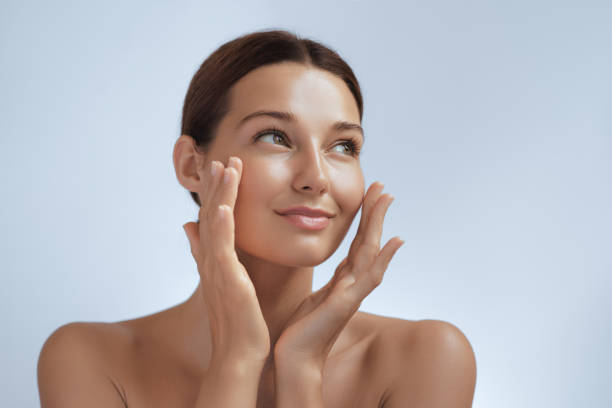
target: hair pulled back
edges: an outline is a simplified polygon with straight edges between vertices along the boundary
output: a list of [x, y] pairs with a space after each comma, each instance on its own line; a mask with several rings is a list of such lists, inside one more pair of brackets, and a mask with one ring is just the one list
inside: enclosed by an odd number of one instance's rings
[[[229, 109], [229, 91], [234, 83], [251, 71], [264, 65], [289, 61], [301, 63], [322, 69], [336, 75], [344, 81], [355, 98], [361, 121], [363, 114], [363, 102], [359, 84], [350, 66], [332, 49], [318, 42], [305, 38], [301, 38], [295, 34], [284, 30], [269, 30], [249, 33], [223, 44], [203, 62], [193, 77], [186, 94], [182, 111], [181, 134], [190, 136], [195, 140], [196, 148], [204, 152], [214, 139], [218, 125]], [[189, 192], [198, 206], [202, 205], [196, 192]]]

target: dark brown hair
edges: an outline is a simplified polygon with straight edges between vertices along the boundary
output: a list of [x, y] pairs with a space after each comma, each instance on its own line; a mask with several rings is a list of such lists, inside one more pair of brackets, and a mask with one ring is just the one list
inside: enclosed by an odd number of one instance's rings
[[[181, 134], [190, 135], [195, 141], [196, 147], [204, 152], [213, 139], [218, 125], [229, 109], [229, 91], [234, 83], [251, 71], [264, 65], [288, 61], [292, 61], [319, 68], [332, 73], [344, 80], [356, 101], [361, 121], [363, 114], [363, 102], [359, 84], [350, 66], [332, 49], [318, 42], [300, 37], [293, 33], [281, 30], [269, 30], [254, 32], [241, 36], [222, 45], [203, 62], [192, 79], [185, 97], [182, 114]], [[201, 206], [196, 192], [189, 192], [198, 206]]]

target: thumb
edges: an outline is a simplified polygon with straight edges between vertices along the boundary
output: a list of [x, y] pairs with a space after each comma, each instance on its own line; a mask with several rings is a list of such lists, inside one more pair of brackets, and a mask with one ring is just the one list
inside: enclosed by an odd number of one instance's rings
[[[197, 262], [199, 250], [198, 252], [199, 243], [199, 239], [197, 229], [199, 225], [194, 222], [188, 222], [182, 225], [190, 245], [191, 252], [193, 256]], [[195, 227], [195, 232], [194, 230]]]

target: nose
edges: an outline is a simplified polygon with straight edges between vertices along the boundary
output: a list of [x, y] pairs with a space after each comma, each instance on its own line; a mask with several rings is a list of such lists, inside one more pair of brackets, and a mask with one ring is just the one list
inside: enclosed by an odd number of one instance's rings
[[303, 150], [299, 152], [295, 156], [296, 175], [293, 182], [293, 187], [299, 192], [308, 192], [319, 195], [329, 190], [329, 178], [327, 174], [327, 167], [318, 150], [316, 143], [310, 143], [308, 146], [304, 146]]

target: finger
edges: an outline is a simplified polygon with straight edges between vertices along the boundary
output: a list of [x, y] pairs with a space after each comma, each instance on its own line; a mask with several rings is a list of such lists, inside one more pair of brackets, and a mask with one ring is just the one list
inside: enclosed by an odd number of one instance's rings
[[380, 284], [391, 260], [397, 251], [405, 242], [398, 236], [389, 240], [386, 245], [382, 248], [377, 257], [372, 268], [372, 282], [377, 286]]
[[388, 241], [386, 245], [381, 249], [373, 264], [370, 267], [366, 276], [359, 279], [356, 282], [353, 286], [348, 287], [347, 291], [349, 296], [353, 296], [358, 299], [363, 299], [382, 282], [385, 273], [391, 260], [397, 251], [405, 242], [398, 237], [394, 237]]
[[376, 203], [366, 223], [363, 240], [356, 250], [357, 251], [354, 257], [352, 271], [355, 275], [357, 280], [371, 281], [369, 275], [372, 271], [372, 267], [380, 250], [380, 243], [383, 227], [383, 221], [390, 204], [393, 200], [393, 196], [389, 194], [383, 194]]
[[386, 270], [391, 260], [397, 251], [405, 242], [398, 235], [389, 240], [385, 246], [381, 250], [377, 257], [375, 262], [374, 269], [379, 269], [383, 274]]
[[222, 265], [230, 265], [237, 261], [237, 256], [235, 250], [235, 230], [234, 209], [240, 177], [242, 173], [242, 161], [237, 157], [230, 157], [228, 161], [228, 166], [223, 169], [222, 174], [216, 193], [216, 200], [214, 203], [217, 209], [217, 217], [213, 228], [218, 239], [216, 243], [215, 250], [217, 261]]
[[222, 187], [219, 191], [220, 199], [219, 205], [223, 204], [229, 206], [233, 214], [236, 200], [243, 167], [242, 160], [235, 156], [231, 156], [228, 161], [228, 165], [224, 171], [224, 176], [222, 182]]
[[218, 186], [223, 175], [223, 164], [216, 160], [212, 160], [206, 168], [202, 172], [204, 195], [201, 208], [202, 217], [200, 217], [200, 222], [205, 221], [209, 217], [214, 217], [216, 213], [217, 202], [218, 200], [216, 196], [218, 188]]
[[362, 209], [362, 213], [358, 230], [363, 230], [365, 227], [365, 222], [366, 221], [372, 208], [377, 201], [384, 188], [384, 184], [377, 182], [373, 182], [369, 188], [364, 198], [364, 201]]
[[336, 268], [332, 278], [327, 282], [328, 283], [319, 290], [326, 291], [335, 286], [342, 278], [345, 274], [345, 266], [347, 265], [348, 261], [348, 256], [346, 256]]
[[350, 248], [348, 256], [352, 260], [356, 254], [357, 249], [363, 240], [366, 223], [367, 220], [372, 207], [375, 203], [384, 188], [384, 184], [377, 182], [373, 182], [364, 196], [359, 226]]
[[235, 221], [233, 215], [233, 211], [228, 204], [222, 204], [218, 206], [219, 215], [213, 230], [217, 231], [216, 240], [217, 244], [214, 255], [216, 261], [219, 268], [223, 273], [220, 274], [222, 279], [237, 288], [241, 288], [248, 292], [243, 292], [244, 295], [253, 297], [251, 299], [256, 299], [255, 290], [251, 279], [246, 270], [241, 264], [235, 249]]
[[198, 227], [196, 223], [192, 222], [189, 222], [185, 224], [184, 223], [183, 228], [187, 237], [192, 255], [198, 263], [200, 258], [200, 253], [198, 249], [199, 247]]
[[214, 240], [209, 239], [210, 231], [210, 223], [217, 217], [216, 208], [211, 208], [215, 200], [215, 192], [222, 172], [221, 169], [222, 164], [214, 159], [208, 165], [198, 171], [201, 181], [201, 195], [200, 193], [201, 205], [198, 214], [197, 232], [199, 239], [199, 244], [198, 248], [208, 248], [212, 250], [214, 245]]
[[221, 267], [228, 265], [233, 265], [233, 262], [237, 260], [237, 256], [235, 250], [235, 227], [232, 207], [226, 204], [222, 204], [217, 207], [218, 214], [213, 228], [218, 238], [215, 250], [215, 257]]
[[[356, 237], [352, 247], [352, 251], [350, 254], [353, 265], [364, 263], [369, 264], [368, 260], [371, 262], [380, 249], [380, 237], [382, 233], [382, 222], [387, 209], [393, 199], [390, 194], [385, 194], [381, 196], [378, 196], [377, 200], [369, 211], [362, 220], [363, 224], [359, 237]], [[375, 229], [376, 226], [380, 226], [378, 230]]]
[[369, 217], [366, 221], [366, 225], [364, 233], [364, 238], [362, 242], [365, 245], [379, 248], [383, 228], [383, 224], [386, 213], [394, 198], [391, 194], [383, 194], [376, 203]]

